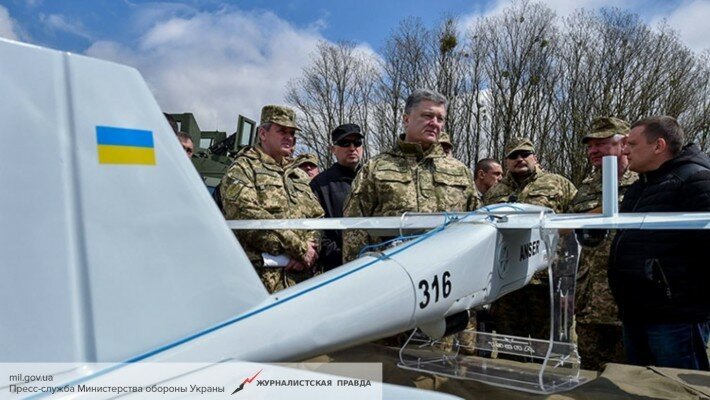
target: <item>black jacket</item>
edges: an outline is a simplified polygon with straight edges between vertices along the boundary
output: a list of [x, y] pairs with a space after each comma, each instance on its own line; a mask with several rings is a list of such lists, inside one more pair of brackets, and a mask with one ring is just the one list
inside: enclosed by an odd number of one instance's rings
[[[700, 322], [710, 320], [710, 230], [620, 230], [615, 236], [610, 254], [609, 271], [609, 283], [620, 310], [622, 320], [652, 323], [681, 323]], [[620, 212], [657, 212], [710, 211], [710, 160], [696, 145], [687, 145], [678, 156], [664, 163], [656, 170], [640, 175], [639, 180], [630, 186], [620, 207]]]
[[[346, 199], [350, 192], [352, 183], [356, 175], [357, 171], [334, 162], [332, 166], [315, 177], [310, 183], [311, 188], [315, 194], [324, 210], [326, 218], [338, 218], [343, 216], [343, 209]], [[326, 270], [342, 265], [342, 231], [325, 231], [322, 239], [319, 260]]]

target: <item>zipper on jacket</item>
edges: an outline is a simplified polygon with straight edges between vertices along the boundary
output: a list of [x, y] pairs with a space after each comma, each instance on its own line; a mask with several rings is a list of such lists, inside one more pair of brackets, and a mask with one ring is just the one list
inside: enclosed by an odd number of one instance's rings
[[[615, 245], [613, 249], [613, 265], [617, 265], [617, 261], [618, 249], [622, 238], [626, 230], [621, 230], [617, 232], [617, 239]], [[642, 198], [643, 193], [645, 192], [646, 188], [647, 179], [645, 174], [641, 174], [638, 179], [642, 181], [644, 187], [643, 187], [641, 192], [637, 198], [636, 202], [632, 208], [631, 212], [635, 212]]]
[[658, 260], [659, 259], [654, 259], [654, 261], [655, 265], [656, 265], [666, 289], [665, 290], [665, 294], [668, 299], [672, 299], [672, 294], [669, 283], [667, 279], [662, 266]]

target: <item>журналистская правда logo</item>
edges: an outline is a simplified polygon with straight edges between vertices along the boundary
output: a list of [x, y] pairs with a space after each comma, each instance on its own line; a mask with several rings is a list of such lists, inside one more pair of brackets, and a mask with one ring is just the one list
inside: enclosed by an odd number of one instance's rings
[[235, 389], [231, 394], [233, 395], [238, 392], [242, 390], [246, 384], [251, 383], [256, 379], [256, 377], [264, 370], [259, 370], [256, 374], [249, 378], [249, 377], [244, 379], [244, 380], [240, 385], [240, 386]]

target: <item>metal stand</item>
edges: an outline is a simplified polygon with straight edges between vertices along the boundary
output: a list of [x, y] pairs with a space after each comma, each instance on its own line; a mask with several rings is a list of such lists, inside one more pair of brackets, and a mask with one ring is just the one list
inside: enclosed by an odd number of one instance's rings
[[476, 380], [489, 384], [534, 393], [548, 394], [572, 389], [586, 382], [580, 375], [580, 359], [576, 345], [572, 339], [574, 307], [574, 294], [579, 247], [573, 232], [560, 233], [557, 255], [548, 266], [550, 285], [551, 311], [550, 336], [547, 340], [475, 331], [468, 331], [467, 335], [475, 335], [474, 344], [461, 344], [454, 334], [453, 340], [433, 340], [416, 329], [400, 351], [400, 368], [428, 372], [455, 378]]

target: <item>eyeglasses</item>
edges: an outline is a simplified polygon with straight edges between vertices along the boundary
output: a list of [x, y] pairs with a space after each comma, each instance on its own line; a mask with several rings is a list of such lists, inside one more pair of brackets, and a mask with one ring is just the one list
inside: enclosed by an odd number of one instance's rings
[[362, 140], [350, 140], [343, 139], [336, 141], [334, 144], [340, 147], [348, 147], [353, 144], [355, 148], [360, 148], [363, 144]]
[[507, 159], [511, 160], [515, 160], [519, 157], [526, 158], [530, 156], [530, 155], [534, 153], [530, 151], [516, 151], [507, 156]]

